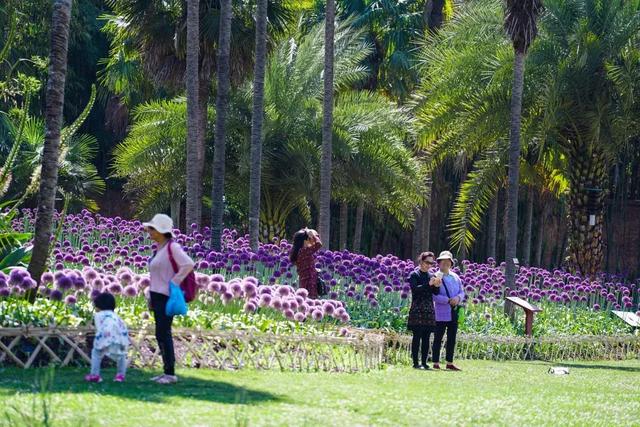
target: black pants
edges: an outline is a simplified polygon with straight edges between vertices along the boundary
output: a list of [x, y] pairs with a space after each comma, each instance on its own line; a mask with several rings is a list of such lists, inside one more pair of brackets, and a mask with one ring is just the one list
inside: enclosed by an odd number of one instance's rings
[[409, 329], [411, 329], [413, 333], [412, 344], [411, 348], [412, 354], [413, 365], [416, 366], [418, 365], [418, 357], [420, 348], [421, 346], [421, 364], [426, 366], [428, 357], [430, 336], [433, 328], [429, 326], [413, 326]]
[[172, 326], [173, 316], [167, 316], [165, 312], [166, 304], [169, 297], [160, 293], [150, 292], [151, 304], [155, 320], [155, 333], [162, 356], [165, 375], [175, 375], [175, 358], [172, 334]]
[[442, 340], [445, 334], [445, 328], [446, 330], [447, 337], [446, 346], [446, 359], [447, 363], [453, 363], [454, 352], [458, 327], [457, 320], [450, 321], [437, 321], [435, 329], [432, 356], [433, 363], [439, 363]]

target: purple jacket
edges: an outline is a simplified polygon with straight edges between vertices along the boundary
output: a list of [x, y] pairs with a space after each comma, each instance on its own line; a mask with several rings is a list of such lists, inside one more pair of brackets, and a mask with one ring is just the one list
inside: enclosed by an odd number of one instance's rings
[[443, 276], [443, 284], [438, 288], [434, 288], [434, 293], [433, 297], [435, 309], [435, 313], [436, 321], [452, 321], [452, 309], [448, 302], [449, 298], [445, 289], [445, 284], [451, 298], [458, 296], [460, 297], [460, 302], [464, 301], [464, 292], [461, 280], [457, 274], [450, 271], [448, 275]]

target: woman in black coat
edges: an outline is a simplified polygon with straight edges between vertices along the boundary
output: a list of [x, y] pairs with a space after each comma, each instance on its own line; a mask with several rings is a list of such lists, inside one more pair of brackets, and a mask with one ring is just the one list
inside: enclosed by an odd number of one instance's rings
[[[430, 369], [427, 364], [430, 336], [435, 326], [435, 314], [432, 296], [433, 294], [433, 288], [429, 284], [431, 277], [429, 270], [435, 263], [435, 255], [431, 252], [423, 252], [418, 259], [419, 266], [410, 275], [409, 280], [412, 296], [408, 319], [408, 329], [412, 331], [413, 335], [412, 344], [412, 353], [413, 367], [416, 369]], [[418, 357], [421, 346], [421, 364], [418, 363]]]

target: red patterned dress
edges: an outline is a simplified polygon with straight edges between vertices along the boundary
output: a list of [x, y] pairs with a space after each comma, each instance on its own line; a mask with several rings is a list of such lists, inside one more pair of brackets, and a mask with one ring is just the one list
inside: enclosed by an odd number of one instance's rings
[[322, 246], [322, 242], [317, 242], [312, 245], [307, 247], [302, 247], [299, 251], [298, 256], [295, 262], [299, 278], [299, 287], [302, 288], [307, 289], [309, 298], [318, 299], [317, 284], [318, 275], [315, 266], [315, 254]]

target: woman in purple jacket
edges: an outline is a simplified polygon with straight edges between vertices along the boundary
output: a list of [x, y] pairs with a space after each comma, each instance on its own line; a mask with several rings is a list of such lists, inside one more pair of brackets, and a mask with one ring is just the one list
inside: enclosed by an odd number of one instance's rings
[[458, 275], [450, 270], [453, 265], [453, 257], [450, 251], [443, 251], [437, 259], [439, 269], [434, 278], [431, 279], [430, 284], [435, 287], [433, 298], [434, 302], [436, 322], [432, 353], [433, 369], [440, 369], [439, 363], [442, 340], [446, 331], [447, 336], [446, 347], [446, 369], [454, 371], [462, 370], [453, 364], [453, 360], [458, 324], [456, 307], [460, 305], [464, 299], [464, 292], [461, 280]]

